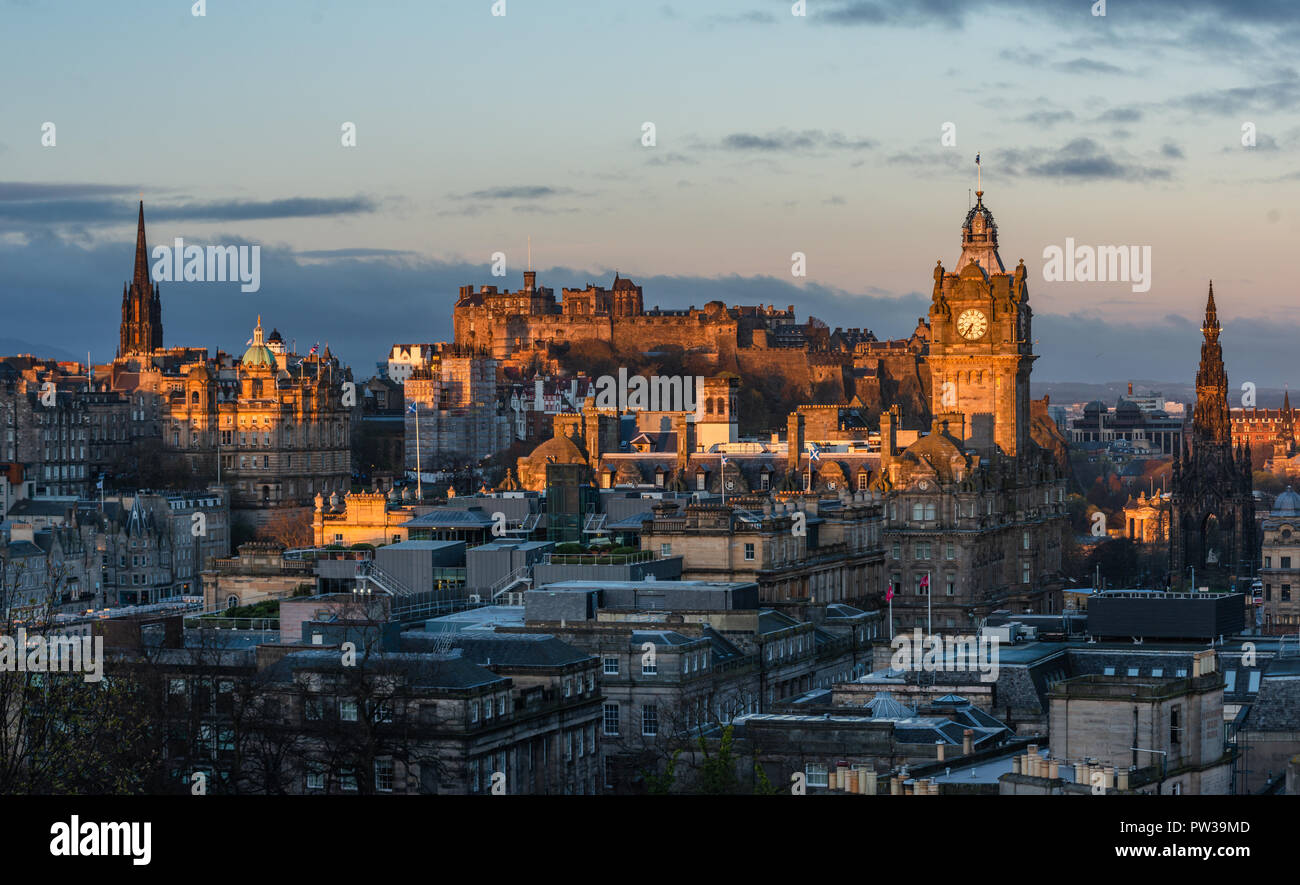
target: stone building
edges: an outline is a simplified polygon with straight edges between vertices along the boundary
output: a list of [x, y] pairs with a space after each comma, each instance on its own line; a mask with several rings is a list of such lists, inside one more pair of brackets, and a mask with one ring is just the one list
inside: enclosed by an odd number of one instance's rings
[[1140, 544], [1159, 545], [1167, 544], [1169, 540], [1170, 506], [1170, 496], [1166, 494], [1154, 494], [1149, 498], [1143, 490], [1136, 499], [1130, 497], [1123, 509], [1123, 536]]
[[1186, 446], [1173, 464], [1170, 532], [1171, 578], [1174, 588], [1191, 586], [1191, 570], [1195, 568], [1197, 585], [1221, 589], [1251, 575], [1256, 559], [1255, 523], [1250, 450], [1244, 443], [1233, 443], [1228, 405], [1228, 382], [1219, 341], [1220, 329], [1211, 282], [1206, 308], [1200, 364], [1196, 380], [1196, 402], [1190, 434], [1190, 452]]
[[938, 631], [969, 630], [977, 620], [1000, 608], [1048, 612], [1061, 611], [1062, 541], [1067, 528], [1065, 494], [1068, 475], [1055, 454], [1036, 439], [1045, 431], [1054, 439], [1061, 436], [1050, 421], [1037, 423], [1028, 393], [1033, 354], [1027, 270], [1023, 262], [1009, 275], [998, 253], [998, 228], [980, 193], [962, 225], [962, 249], [956, 274], [936, 265], [930, 315], [931, 433], [903, 446], [898, 438], [901, 413], [896, 406], [880, 416], [880, 475], [870, 486], [888, 494], [885, 536], [896, 617], [903, 628], [919, 626]]
[[119, 473], [131, 447], [130, 403], [124, 395], [96, 388], [93, 377], [82, 365], [24, 357], [9, 357], [0, 362], [0, 453], [4, 459], [24, 464], [26, 476], [34, 481], [36, 495], [91, 497], [101, 475]]
[[1234, 443], [1247, 445], [1252, 453], [1252, 466], [1256, 469], [1264, 468], [1270, 461], [1283, 462], [1295, 456], [1298, 450], [1297, 423], [1290, 403], [1288, 389], [1285, 393], [1281, 409], [1253, 408], [1230, 409], [1231, 437]]
[[673, 502], [656, 503], [651, 518], [643, 522], [640, 535], [641, 549], [663, 556], [682, 556], [684, 579], [727, 582], [752, 581], [758, 585], [761, 603], [801, 613], [806, 607], [842, 603], [860, 607], [877, 604], [884, 589], [883, 505], [878, 495], [867, 493], [844, 494], [826, 501], [817, 496], [766, 504], [759, 513], [715, 504], [688, 504], [680, 512]]
[[1262, 523], [1262, 549], [1259, 579], [1263, 585], [1262, 627], [1266, 633], [1295, 633], [1300, 625], [1300, 496], [1289, 487], [1275, 499], [1272, 509]]
[[520, 632], [551, 634], [596, 656], [600, 662], [598, 690], [603, 697], [602, 743], [606, 761], [606, 785], [617, 793], [644, 790], [643, 771], [661, 768], [674, 750], [695, 747], [696, 735], [745, 713], [768, 712], [778, 700], [860, 675], [870, 659], [870, 643], [882, 627], [877, 616], [838, 603], [821, 607], [818, 622], [796, 619], [760, 605], [753, 583], [709, 581], [566, 581], [525, 592], [524, 627], [498, 626], [497, 635]]
[[316, 586], [315, 568], [312, 560], [284, 558], [284, 547], [273, 542], [249, 542], [241, 545], [235, 557], [220, 557], [209, 560], [200, 576], [205, 611], [251, 605], [264, 601], [290, 597], [305, 590], [312, 591]]
[[1196, 654], [1192, 673], [1185, 678], [1112, 676], [1083, 676], [1059, 682], [1051, 692], [1051, 757], [1070, 762], [1086, 760], [1109, 769], [1113, 781], [1115, 768], [1127, 771], [1155, 768], [1160, 772], [1155, 781], [1159, 792], [1198, 795], [1223, 795], [1231, 792], [1232, 756], [1225, 748], [1223, 716], [1224, 677], [1217, 671], [1213, 649]]
[[447, 348], [434, 355], [428, 365], [413, 369], [402, 385], [407, 406], [405, 417], [405, 468], [409, 471], [433, 472], [447, 467], [475, 463], [508, 447], [515, 441], [513, 424], [498, 396], [497, 361], [482, 354], [453, 348]]

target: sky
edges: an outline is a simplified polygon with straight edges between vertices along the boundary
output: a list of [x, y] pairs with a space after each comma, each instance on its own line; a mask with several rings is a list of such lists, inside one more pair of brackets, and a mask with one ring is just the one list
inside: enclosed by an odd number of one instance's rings
[[[505, 15], [493, 15], [493, 0], [208, 2], [198, 17], [192, 0], [0, 1], [0, 351], [107, 361], [116, 347], [122, 284], [131, 276], [137, 199], [144, 198], [150, 244], [260, 244], [261, 290], [244, 294], [236, 283], [162, 283], [165, 344], [241, 350], [258, 315], [302, 348], [321, 341], [367, 378], [392, 344], [447, 339], [458, 285], [519, 285], [529, 254], [542, 286], [610, 285], [615, 270], [644, 286], [646, 306], [774, 303], [837, 325], [905, 337], [927, 311], [935, 259], [953, 271], [980, 153], [984, 201], [998, 221], [1003, 262], [1028, 265], [1037, 354], [1034, 381], [1192, 380], [1207, 287], [1213, 278], [1230, 381], [1278, 387], [1291, 382], [1300, 314], [1292, 245], [1300, 232], [1300, 77], [1291, 48], [1300, 36], [1300, 4], [1287, 0], [1109, 0], [1103, 17], [1092, 0], [806, 0], [802, 17], [787, 0], [699, 0], [671, 3], [580, 0], [505, 0]], [[1151, 248], [1151, 284], [1047, 281], [1043, 250], [1067, 243]], [[806, 254], [806, 277], [791, 276], [792, 253]], [[490, 274], [495, 252], [506, 253], [507, 277]], [[355, 126], [355, 147], [342, 144], [347, 123]]]

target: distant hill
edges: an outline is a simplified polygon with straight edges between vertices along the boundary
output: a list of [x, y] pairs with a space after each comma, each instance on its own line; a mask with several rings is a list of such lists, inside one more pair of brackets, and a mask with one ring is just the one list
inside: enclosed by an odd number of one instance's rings
[[[50, 359], [62, 361], [84, 362], [85, 357], [84, 353], [79, 357], [61, 348], [45, 344], [34, 344], [20, 339], [0, 337], [0, 356], [13, 356], [27, 354], [43, 359]], [[105, 356], [101, 354], [99, 359], [103, 360]]]
[[[1129, 380], [1100, 383], [1074, 382], [1031, 382], [1031, 396], [1038, 399], [1047, 394], [1053, 405], [1063, 405], [1100, 400], [1113, 407], [1119, 396], [1127, 393]], [[1194, 383], [1135, 379], [1131, 381], [1135, 395], [1159, 392], [1165, 400], [1187, 403], [1195, 402]], [[1258, 388], [1256, 392], [1256, 406], [1260, 408], [1281, 408], [1285, 390], [1274, 388]], [[1242, 390], [1239, 383], [1229, 394], [1230, 407], [1235, 408], [1241, 407]], [[1300, 405], [1300, 400], [1295, 400], [1293, 406]]]

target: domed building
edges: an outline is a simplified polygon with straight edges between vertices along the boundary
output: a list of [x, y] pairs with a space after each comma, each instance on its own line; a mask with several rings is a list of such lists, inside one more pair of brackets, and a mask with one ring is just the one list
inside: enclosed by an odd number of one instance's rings
[[341, 367], [327, 347], [321, 355], [310, 354], [290, 363], [278, 332], [271, 337], [282, 353], [266, 342], [260, 315], [246, 350], [238, 361], [227, 358], [193, 363], [182, 370], [183, 381], [168, 396], [165, 441], [175, 450], [185, 452], [197, 472], [219, 459], [219, 480], [231, 489], [233, 509], [248, 510], [256, 523], [271, 509], [287, 507], [309, 508], [316, 494], [346, 493], [350, 489], [352, 409], [344, 405], [343, 384], [351, 380], [350, 370]]

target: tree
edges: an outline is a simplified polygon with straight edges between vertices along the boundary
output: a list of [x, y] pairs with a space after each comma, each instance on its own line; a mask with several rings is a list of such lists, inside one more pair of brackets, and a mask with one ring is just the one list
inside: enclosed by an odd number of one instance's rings
[[304, 510], [276, 510], [256, 534], [262, 539], [272, 541], [288, 549], [312, 546], [314, 539], [311, 512]]

